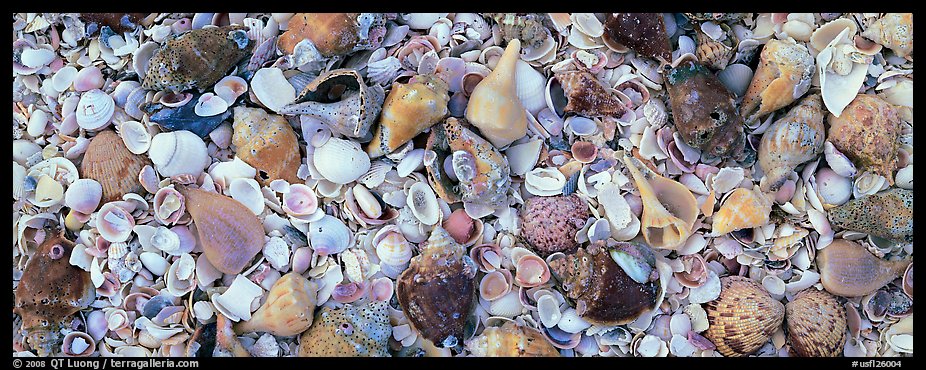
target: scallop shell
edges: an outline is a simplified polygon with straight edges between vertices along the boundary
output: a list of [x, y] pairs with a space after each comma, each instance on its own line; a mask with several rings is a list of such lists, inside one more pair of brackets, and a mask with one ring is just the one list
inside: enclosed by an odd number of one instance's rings
[[706, 304], [705, 308], [710, 325], [705, 335], [717, 347], [717, 351], [728, 357], [739, 357], [751, 354], [768, 342], [772, 335], [782, 324], [785, 314], [785, 307], [778, 301], [773, 299], [763, 287], [749, 278], [738, 276], [728, 276], [721, 279], [722, 287], [720, 297]]
[[189, 174], [197, 176], [209, 165], [211, 160], [206, 150], [205, 142], [197, 135], [189, 131], [182, 130], [157, 134], [152, 140], [148, 155], [155, 168], [161, 176], [170, 177], [182, 174]]
[[525, 109], [517, 94], [518, 86], [516, 79], [520, 47], [520, 41], [515, 39], [510, 41], [494, 70], [476, 86], [471, 95], [465, 113], [466, 119], [479, 129], [484, 137], [496, 147], [501, 148], [524, 136], [527, 131], [527, 119]]
[[537, 115], [539, 111], [546, 107], [546, 102], [544, 92], [546, 84], [546, 77], [526, 62], [520, 60], [516, 62], [516, 79], [518, 100], [522, 103], [524, 108], [533, 115]]
[[259, 108], [235, 107], [234, 112], [234, 132], [232, 140], [237, 149], [237, 155], [242, 160], [257, 169], [259, 178], [263, 185], [267, 185], [273, 180], [282, 179], [292, 184], [302, 182], [296, 175], [302, 160], [299, 150], [298, 139], [293, 129], [282, 116], [270, 114]]
[[479, 335], [466, 343], [466, 348], [472, 355], [480, 357], [559, 357], [560, 353], [538, 330], [519, 325], [512, 321], [508, 321], [500, 327], [493, 327], [487, 328]]
[[717, 78], [732, 92], [738, 97], [743, 96], [747, 90], [753, 77], [754, 71], [745, 64], [734, 63], [729, 65], [717, 74]]
[[138, 181], [138, 175], [143, 167], [152, 163], [146, 156], [134, 154], [127, 149], [119, 135], [109, 129], [99, 133], [92, 139], [81, 164], [80, 172], [82, 177], [96, 180], [103, 188], [103, 203], [122, 199], [123, 195], [130, 193], [141, 193], [145, 190]]
[[325, 179], [336, 184], [346, 184], [356, 180], [366, 173], [371, 168], [370, 159], [357, 142], [335, 138], [331, 138], [323, 145], [315, 149], [313, 160], [314, 166]]
[[683, 246], [690, 234], [699, 211], [694, 195], [682, 184], [653, 173], [635, 158], [625, 156], [623, 160], [633, 177], [643, 201], [643, 213], [641, 219], [641, 232], [646, 240], [652, 247], [675, 250]]
[[314, 317], [313, 313], [316, 306], [315, 294], [318, 289], [317, 284], [310, 281], [298, 273], [291, 272], [278, 279], [267, 294], [267, 299], [259, 309], [253, 314], [249, 320], [238, 323], [234, 327], [235, 332], [239, 333], [258, 332], [266, 332], [278, 336], [292, 336], [302, 333], [312, 325]]
[[73, 81], [74, 90], [80, 92], [84, 92], [96, 89], [101, 89], [105, 81], [102, 71], [97, 66], [89, 66], [91, 67], [82, 68], [76, 75]]
[[85, 130], [92, 131], [103, 129], [109, 124], [114, 115], [115, 105], [113, 98], [101, 90], [97, 89], [93, 89], [82, 94], [76, 110], [76, 116], [78, 125]]
[[260, 221], [246, 206], [228, 197], [207, 191], [186, 186], [178, 186], [177, 190], [183, 195], [187, 210], [192, 217], [198, 234], [198, 239], [205, 256], [216, 269], [227, 274], [238, 274], [249, 264], [251, 260], [262, 248], [264, 244], [264, 231]]
[[769, 113], [786, 106], [802, 96], [808, 91], [814, 71], [814, 61], [808, 49], [803, 45], [790, 40], [780, 40], [772, 39], [763, 47], [760, 57], [760, 63], [742, 101], [741, 112], [747, 123], [763, 117]]
[[791, 343], [791, 350], [797, 355], [803, 357], [837, 357], [842, 354], [846, 340], [847, 322], [845, 308], [837, 301], [836, 297], [824, 291], [811, 288], [799, 293], [794, 300], [785, 305], [788, 336]]
[[443, 80], [433, 75], [417, 75], [406, 84], [394, 83], [392, 89], [382, 105], [382, 112], [380, 116], [379, 123], [373, 135], [373, 139], [368, 145], [366, 151], [373, 159], [393, 152], [422, 132], [444, 119], [449, 113], [447, 106], [449, 101], [448, 86]]
[[858, 297], [870, 294], [881, 288], [901, 276], [911, 261], [907, 260], [898, 260], [888, 261], [875, 256], [856, 243], [845, 239], [837, 239], [824, 249], [817, 251], [816, 261], [820, 274], [820, 280], [826, 290], [836, 295], [847, 297]]

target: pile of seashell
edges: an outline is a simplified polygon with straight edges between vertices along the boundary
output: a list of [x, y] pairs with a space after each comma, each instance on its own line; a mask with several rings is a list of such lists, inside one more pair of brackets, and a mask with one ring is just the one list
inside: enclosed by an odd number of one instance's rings
[[22, 356], [913, 356], [913, 14], [847, 13], [385, 13], [13, 13], [13, 355]]

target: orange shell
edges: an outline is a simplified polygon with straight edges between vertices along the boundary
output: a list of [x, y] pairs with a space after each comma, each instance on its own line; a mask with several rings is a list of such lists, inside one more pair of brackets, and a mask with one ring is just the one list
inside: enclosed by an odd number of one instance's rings
[[737, 230], [762, 226], [768, 223], [770, 218], [772, 201], [757, 189], [738, 188], [729, 195], [720, 208], [713, 216], [713, 222], [712, 226], [713, 234], [719, 236]]
[[82, 178], [94, 179], [101, 184], [103, 193], [102, 203], [119, 200], [127, 193], [145, 194], [145, 190], [138, 181], [138, 177], [141, 170], [145, 165], [151, 165], [150, 159], [144, 155], [135, 155], [128, 150], [120, 136], [110, 129], [99, 133], [92, 139], [82, 161], [80, 171]]
[[235, 107], [234, 112], [234, 127], [233, 142], [237, 149], [237, 155], [244, 161], [258, 170], [258, 179], [264, 186], [276, 179], [282, 179], [294, 184], [303, 182], [296, 175], [302, 160], [299, 150], [298, 139], [294, 131], [285, 118], [279, 115], [269, 114], [260, 108]]
[[469, 341], [465, 347], [474, 355], [480, 357], [559, 357], [560, 353], [538, 330], [518, 325], [510, 321], [499, 327], [491, 327], [484, 330], [481, 335]]
[[798, 86], [806, 83], [807, 88], [814, 73], [814, 61], [808, 49], [804, 46], [793, 41], [784, 41], [772, 39], [763, 48], [760, 55], [760, 63], [750, 84], [744, 96], [741, 106], [741, 114], [748, 121], [762, 117], [793, 102], [801, 96], [794, 96]]
[[357, 19], [360, 13], [298, 13], [289, 19], [288, 25], [289, 29], [281, 35], [277, 43], [279, 50], [286, 54], [292, 54], [295, 47], [301, 40], [309, 39], [323, 56], [328, 57], [352, 52], [361, 40]]

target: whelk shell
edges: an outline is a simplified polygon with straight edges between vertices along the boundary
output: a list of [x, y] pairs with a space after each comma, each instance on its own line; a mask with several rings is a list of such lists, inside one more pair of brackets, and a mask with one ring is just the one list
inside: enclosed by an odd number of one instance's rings
[[299, 149], [298, 139], [293, 129], [282, 116], [270, 114], [259, 108], [235, 107], [234, 112], [234, 132], [232, 140], [237, 149], [237, 156], [242, 160], [258, 170], [258, 177], [262, 185], [268, 185], [272, 180], [281, 179], [295, 185], [301, 181], [296, 175], [302, 160]]
[[373, 158], [388, 154], [396, 150], [419, 134], [445, 118], [449, 113], [446, 105], [449, 100], [448, 85], [435, 75], [417, 75], [406, 84], [394, 83], [392, 89], [382, 105], [382, 113], [372, 141], [368, 145], [366, 151]]
[[641, 231], [648, 244], [654, 247], [673, 250], [682, 246], [690, 235], [699, 210], [693, 194], [682, 184], [654, 173], [643, 165], [638, 159], [626, 156], [622, 159], [632, 175], [643, 200], [643, 213], [641, 219]]
[[769, 113], [786, 106], [808, 91], [814, 71], [814, 60], [806, 47], [791, 40], [781, 40], [771, 39], [763, 48], [760, 56], [761, 60], [742, 102], [741, 113], [747, 122], [764, 117]]
[[496, 147], [501, 148], [520, 138], [526, 134], [527, 126], [526, 111], [519, 98], [517, 92], [518, 87], [516, 79], [517, 65], [520, 49], [520, 42], [517, 38], [510, 41], [496, 68], [476, 86], [470, 97], [465, 114], [466, 119], [479, 129], [484, 137]]
[[739, 188], [728, 195], [718, 211], [713, 215], [712, 234], [718, 236], [737, 230], [763, 226], [767, 224], [772, 210], [773, 201], [760, 190], [757, 185], [753, 189]]

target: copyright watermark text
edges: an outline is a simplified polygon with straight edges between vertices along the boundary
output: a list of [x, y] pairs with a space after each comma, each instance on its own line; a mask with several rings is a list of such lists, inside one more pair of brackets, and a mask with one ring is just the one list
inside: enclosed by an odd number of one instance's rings
[[150, 368], [199, 368], [199, 362], [195, 360], [181, 360], [148, 358], [143, 360], [126, 360], [114, 358], [76, 359], [69, 358], [47, 359], [25, 358], [14, 358], [12, 364], [14, 369], [35, 368], [70, 369], [92, 369], [96, 370], [115, 369], [136, 369], [140, 370]]

